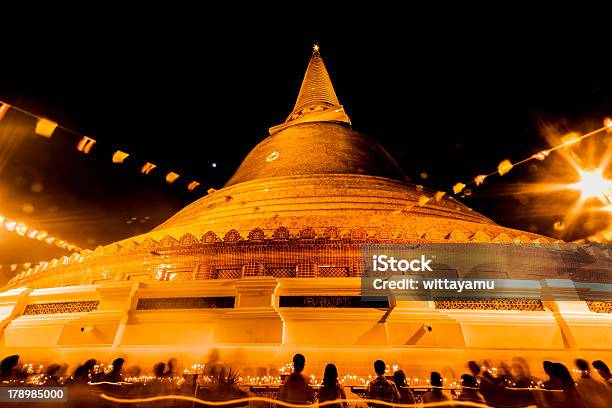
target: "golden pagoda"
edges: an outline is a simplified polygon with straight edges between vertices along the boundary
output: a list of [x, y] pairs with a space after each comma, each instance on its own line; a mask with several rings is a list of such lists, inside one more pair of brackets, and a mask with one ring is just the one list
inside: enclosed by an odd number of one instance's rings
[[[284, 123], [270, 128], [270, 135], [254, 147], [225, 186], [188, 205], [149, 233], [41, 264], [12, 278], [0, 293], [1, 348], [4, 354], [17, 353], [27, 360], [79, 362], [92, 357], [105, 361], [119, 355], [145, 367], [166, 356], [174, 356], [186, 363], [204, 362], [212, 351], [225, 364], [246, 373], [276, 373], [297, 351], [307, 356], [308, 370], [321, 374], [326, 363], [334, 362], [342, 372], [368, 375], [373, 360], [380, 358], [421, 374], [433, 366], [459, 370], [468, 359], [506, 359], [517, 355], [540, 362], [544, 358], [568, 361], [578, 353], [586, 359], [612, 358], [612, 305], [608, 285], [584, 289], [573, 284], [578, 281], [608, 283], [610, 263], [609, 252], [558, 242], [543, 236], [501, 226], [454, 199], [408, 182], [399, 166], [377, 142], [352, 129], [350, 120], [338, 99], [318, 48], [314, 48], [293, 112]], [[491, 256], [469, 260], [457, 265], [437, 264], [437, 268], [461, 278], [477, 272], [500, 279], [520, 279], [529, 283], [530, 298], [517, 297], [515, 289], [507, 286], [504, 299], [405, 300], [391, 296], [380, 302], [361, 302], [362, 252], [363, 244], [468, 244], [472, 249], [485, 248]], [[573, 260], [569, 271], [562, 262]]]

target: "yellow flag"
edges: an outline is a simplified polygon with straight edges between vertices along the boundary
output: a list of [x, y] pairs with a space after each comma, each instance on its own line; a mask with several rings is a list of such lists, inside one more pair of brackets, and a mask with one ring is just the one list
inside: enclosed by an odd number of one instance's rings
[[10, 105], [6, 104], [2, 104], [0, 107], [0, 119], [1, 121], [10, 107]]
[[427, 204], [430, 200], [430, 198], [424, 195], [421, 195], [418, 200], [418, 205], [421, 207]]
[[466, 186], [466, 185], [460, 182], [458, 183], [457, 183], [453, 186], [453, 190], [454, 194], [457, 194], [461, 192]]
[[44, 137], [51, 138], [53, 133], [58, 125], [54, 122], [44, 118], [40, 118], [36, 124], [35, 133], [39, 135]]
[[115, 163], [122, 163], [129, 155], [129, 154], [119, 150], [118, 150], [113, 154], [112, 158], [112, 162]]
[[179, 174], [178, 174], [174, 172], [168, 172], [166, 176], [166, 182], [170, 184], [171, 184], [179, 178]]
[[156, 166], [155, 164], [148, 162], [147, 162], [142, 166], [141, 171], [141, 173], [144, 174], [149, 174]]
[[500, 175], [503, 175], [507, 173], [513, 168], [513, 164], [508, 160], [506, 159], [499, 163], [498, 167], [498, 171]]
[[200, 184], [200, 183], [196, 181], [193, 181], [188, 184], [188, 190], [190, 191], [194, 191]]
[[476, 185], [478, 186], [483, 184], [487, 176], [485, 175], [477, 175], [474, 180]]
[[77, 150], [82, 152], [88, 155], [96, 141], [95, 139], [85, 136], [81, 139], [77, 145]]
[[439, 192], [436, 192], [434, 197], [436, 201], [437, 202], [441, 200], [444, 196], [446, 193], [442, 191], [437, 191]]
[[531, 156], [531, 158], [541, 161], [545, 160], [546, 158], [550, 153], [550, 151], [548, 150], [543, 150]]

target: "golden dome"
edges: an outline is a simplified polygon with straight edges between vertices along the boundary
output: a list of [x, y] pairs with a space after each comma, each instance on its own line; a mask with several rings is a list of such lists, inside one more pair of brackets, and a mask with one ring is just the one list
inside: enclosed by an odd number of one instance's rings
[[261, 142], [249, 153], [236, 172], [225, 186], [229, 186], [251, 180], [274, 177], [322, 174], [353, 174], [377, 176], [403, 181], [405, 177], [402, 171], [389, 154], [375, 141], [353, 130], [346, 125], [333, 122], [309, 122], [290, 126], [268, 137]]

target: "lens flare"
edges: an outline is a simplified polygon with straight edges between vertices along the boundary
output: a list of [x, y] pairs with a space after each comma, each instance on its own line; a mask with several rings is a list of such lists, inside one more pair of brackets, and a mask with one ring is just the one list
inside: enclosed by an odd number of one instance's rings
[[600, 200], [604, 204], [612, 204], [612, 181], [606, 179], [603, 175], [603, 171], [602, 167], [597, 169], [579, 170], [580, 181], [569, 186], [569, 188], [580, 191], [582, 200], [586, 200], [596, 198]]

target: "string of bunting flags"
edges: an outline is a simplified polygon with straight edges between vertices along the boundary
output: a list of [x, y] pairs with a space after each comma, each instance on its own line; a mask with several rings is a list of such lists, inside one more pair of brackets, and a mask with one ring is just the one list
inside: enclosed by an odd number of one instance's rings
[[[602, 127], [582, 135], [575, 132], [569, 133], [561, 138], [561, 143], [544, 150], [539, 151], [519, 161], [513, 163], [508, 159], [501, 161], [498, 165], [496, 170], [486, 174], [482, 174], [475, 176], [472, 180], [464, 182], [457, 182], [452, 188], [453, 193], [456, 195], [462, 193], [466, 194], [471, 191], [466, 188], [473, 183], [477, 186], [482, 185], [486, 179], [497, 174], [501, 176], [506, 174], [516, 167], [533, 160], [543, 161], [552, 153], [560, 149], [568, 147], [580, 142], [585, 139], [604, 132], [612, 133], [612, 118], [604, 118]], [[422, 207], [433, 198], [437, 202], [447, 193], [443, 191], [437, 191], [433, 197], [429, 197], [425, 195], [419, 196], [418, 205]]]
[[44, 242], [49, 245], [53, 245], [59, 248], [74, 252], [80, 252], [82, 249], [75, 244], [51, 235], [47, 231], [35, 229], [24, 224], [24, 223], [13, 220], [0, 215], [0, 227], [7, 231], [15, 233], [23, 237]]
[[[37, 120], [34, 130], [35, 134], [42, 137], [50, 139], [58, 128], [66, 132], [78, 137], [79, 139], [75, 146], [77, 150], [87, 155], [91, 153], [98, 141], [91, 136], [87, 136], [79, 132], [61, 125], [54, 121], [37, 115], [17, 106], [12, 105], [0, 100], [0, 120], [2, 120], [10, 108]], [[130, 153], [113, 148], [114, 152], [111, 158], [113, 164], [122, 164], [128, 157], [133, 156]], [[145, 160], [143, 164], [140, 168], [140, 172], [145, 175], [148, 175], [154, 171], [159, 174], [160, 170], [156, 164]], [[169, 185], [174, 183], [182, 176], [175, 171], [169, 170], [164, 172], [165, 176], [165, 180]], [[202, 184], [196, 180], [190, 180], [186, 185], [187, 190], [191, 192], [195, 191]]]

